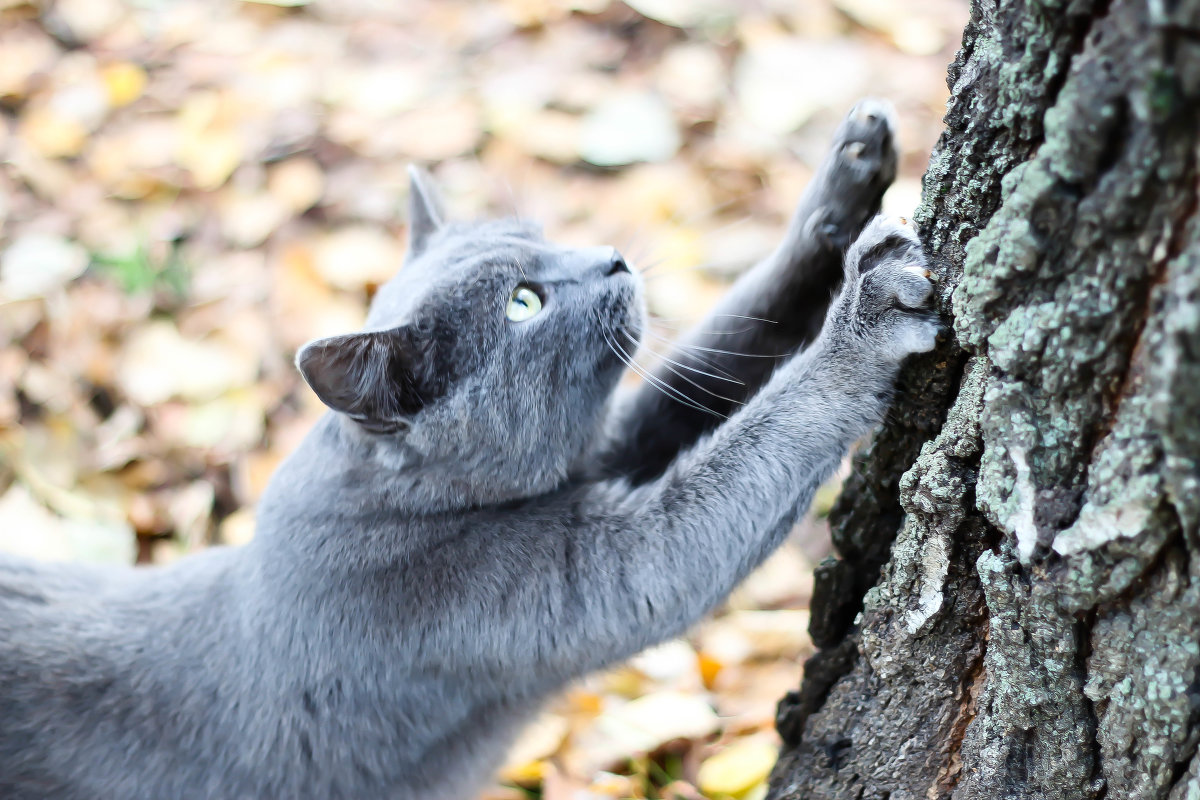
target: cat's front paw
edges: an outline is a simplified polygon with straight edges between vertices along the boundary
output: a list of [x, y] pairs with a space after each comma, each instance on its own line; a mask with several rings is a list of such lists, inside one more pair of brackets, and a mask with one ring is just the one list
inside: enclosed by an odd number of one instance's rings
[[842, 122], [835, 135], [832, 155], [835, 166], [833, 177], [836, 184], [871, 184], [881, 189], [890, 184], [895, 175], [897, 164], [897, 149], [895, 139], [896, 120], [894, 108], [888, 101], [878, 98], [864, 98], [853, 107]]
[[818, 197], [817, 211], [810, 222], [816, 226], [820, 235], [838, 250], [844, 250], [871, 216], [878, 211], [883, 193], [893, 181], [897, 167], [896, 124], [894, 108], [885, 99], [863, 98], [851, 109], [836, 131], [830, 151], [814, 179], [811, 191]]
[[941, 324], [932, 304], [936, 275], [930, 270], [915, 231], [902, 218], [877, 216], [865, 228], [846, 254], [844, 287], [841, 297], [831, 312], [830, 323], [836, 330], [830, 332], [887, 361], [898, 362], [910, 354], [930, 351], [935, 345]]

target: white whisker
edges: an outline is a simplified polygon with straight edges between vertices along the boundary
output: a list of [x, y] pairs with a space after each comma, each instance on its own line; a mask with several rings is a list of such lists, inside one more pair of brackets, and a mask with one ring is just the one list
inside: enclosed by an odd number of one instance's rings
[[656, 377], [644, 369], [635, 364], [633, 359], [614, 339], [610, 339], [607, 331], [602, 326], [601, 330], [606, 342], [622, 362], [666, 396], [696, 410], [723, 418], [727, 416], [702, 404]]
[[684, 343], [668, 339], [657, 335], [650, 331], [646, 331], [647, 335], [660, 341], [666, 342], [679, 349], [721, 354], [738, 357], [755, 358], [786, 358], [788, 354], [767, 354], [741, 353], [722, 349]]
[[[672, 354], [676, 356], [693, 360], [708, 368], [720, 373], [732, 379], [734, 377], [719, 365], [715, 357], [710, 356], [697, 352], [689, 352], [685, 350], [681, 350]], [[653, 339], [668, 345], [673, 348], [679, 349], [679, 342], [658, 335], [651, 331], [646, 331], [646, 335]]]
[[[693, 380], [670, 365], [679, 363], [671, 360], [660, 354], [650, 351], [653, 354], [663, 359], [665, 368], [683, 380], [708, 394], [725, 401], [738, 405], [745, 405], [744, 401], [738, 400], [734, 398], [726, 396], [714, 391]], [[733, 382], [741, 384], [742, 382], [735, 379], [728, 379], [713, 375], [693, 368], [683, 367], [697, 373], [710, 376], [721, 380], [732, 380]]]
[[788, 354], [767, 354], [741, 353], [722, 349], [674, 342], [675, 347], [682, 349], [740, 357], [749, 358], [770, 358], [775, 359], [786, 358]]
[[[774, 320], [754, 316], [728, 313], [715, 313], [707, 316], [707, 319], [730, 318], [742, 319], [773, 324], [779, 324]], [[655, 320], [665, 320], [671, 322], [686, 322], [686, 319], [679, 317], [662, 317], [654, 314]]]
[[[647, 347], [646, 351], [652, 355], [681, 368], [698, 374], [739, 385], [744, 386], [744, 382], [726, 373], [722, 375], [711, 373], [682, 363], [674, 360], [660, 352]], [[636, 341], [627, 333], [622, 331], [632, 341]], [[718, 367], [711, 365], [707, 365], [714, 369], [719, 369]], [[685, 354], [684, 357], [694, 357], [689, 354]]]
[[735, 330], [709, 330], [701, 328], [697, 325], [691, 326], [676, 326], [663, 323], [660, 318], [651, 316], [651, 323], [655, 326], [679, 333], [692, 332], [700, 333], [706, 336], [713, 336], [736, 335], [752, 331], [753, 327], [747, 327]]

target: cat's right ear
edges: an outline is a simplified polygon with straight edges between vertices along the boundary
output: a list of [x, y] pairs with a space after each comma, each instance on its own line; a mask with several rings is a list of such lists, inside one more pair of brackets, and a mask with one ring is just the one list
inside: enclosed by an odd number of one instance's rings
[[410, 180], [409, 203], [409, 257], [415, 257], [425, 250], [429, 240], [442, 226], [445, 218], [440, 198], [429, 174], [424, 170], [414, 165], [409, 165], [408, 170]]
[[391, 330], [362, 332], [316, 340], [305, 345], [297, 352], [296, 365], [305, 380], [317, 395], [329, 408], [345, 414], [368, 430], [377, 433], [389, 433], [406, 429], [410, 418], [422, 408], [430, 397], [431, 389], [422, 377], [424, 356], [406, 327]]

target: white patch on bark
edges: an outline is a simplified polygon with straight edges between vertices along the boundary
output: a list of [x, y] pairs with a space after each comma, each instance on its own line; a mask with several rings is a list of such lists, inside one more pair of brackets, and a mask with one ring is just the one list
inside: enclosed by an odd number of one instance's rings
[[1112, 503], [1099, 507], [1086, 503], [1074, 524], [1057, 535], [1053, 543], [1054, 550], [1064, 556], [1096, 548], [1119, 537], [1132, 538], [1142, 533], [1150, 517], [1150, 510], [1136, 501], [1123, 504]]
[[1037, 544], [1038, 537], [1034, 514], [1036, 491], [1031, 479], [1031, 472], [1027, 461], [1025, 449], [1013, 445], [1009, 450], [1016, 472], [1016, 476], [1013, 493], [1016, 501], [1016, 507], [1006, 520], [1006, 524], [1016, 536], [1018, 554], [1022, 562], [1027, 562], [1033, 554]]
[[941, 533], [934, 533], [926, 542], [921, 556], [919, 577], [920, 585], [917, 607], [908, 611], [905, 617], [906, 628], [910, 634], [916, 634], [941, 608], [944, 601], [943, 589], [948, 572], [950, 544], [948, 535]]

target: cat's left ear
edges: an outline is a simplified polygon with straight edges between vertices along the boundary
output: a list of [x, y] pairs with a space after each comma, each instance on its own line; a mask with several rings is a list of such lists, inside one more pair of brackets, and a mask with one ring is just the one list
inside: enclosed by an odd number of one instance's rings
[[409, 165], [408, 170], [410, 181], [409, 206], [409, 257], [417, 257], [426, 247], [429, 240], [444, 224], [445, 217], [440, 197], [428, 173], [415, 165]]
[[427, 379], [427, 371], [423, 367], [426, 357], [406, 326], [392, 330], [355, 333], [316, 340], [302, 347], [296, 357], [296, 365], [307, 383], [327, 406], [348, 416], [368, 430], [377, 433], [388, 433], [407, 429], [410, 418], [422, 408], [434, 392]]

